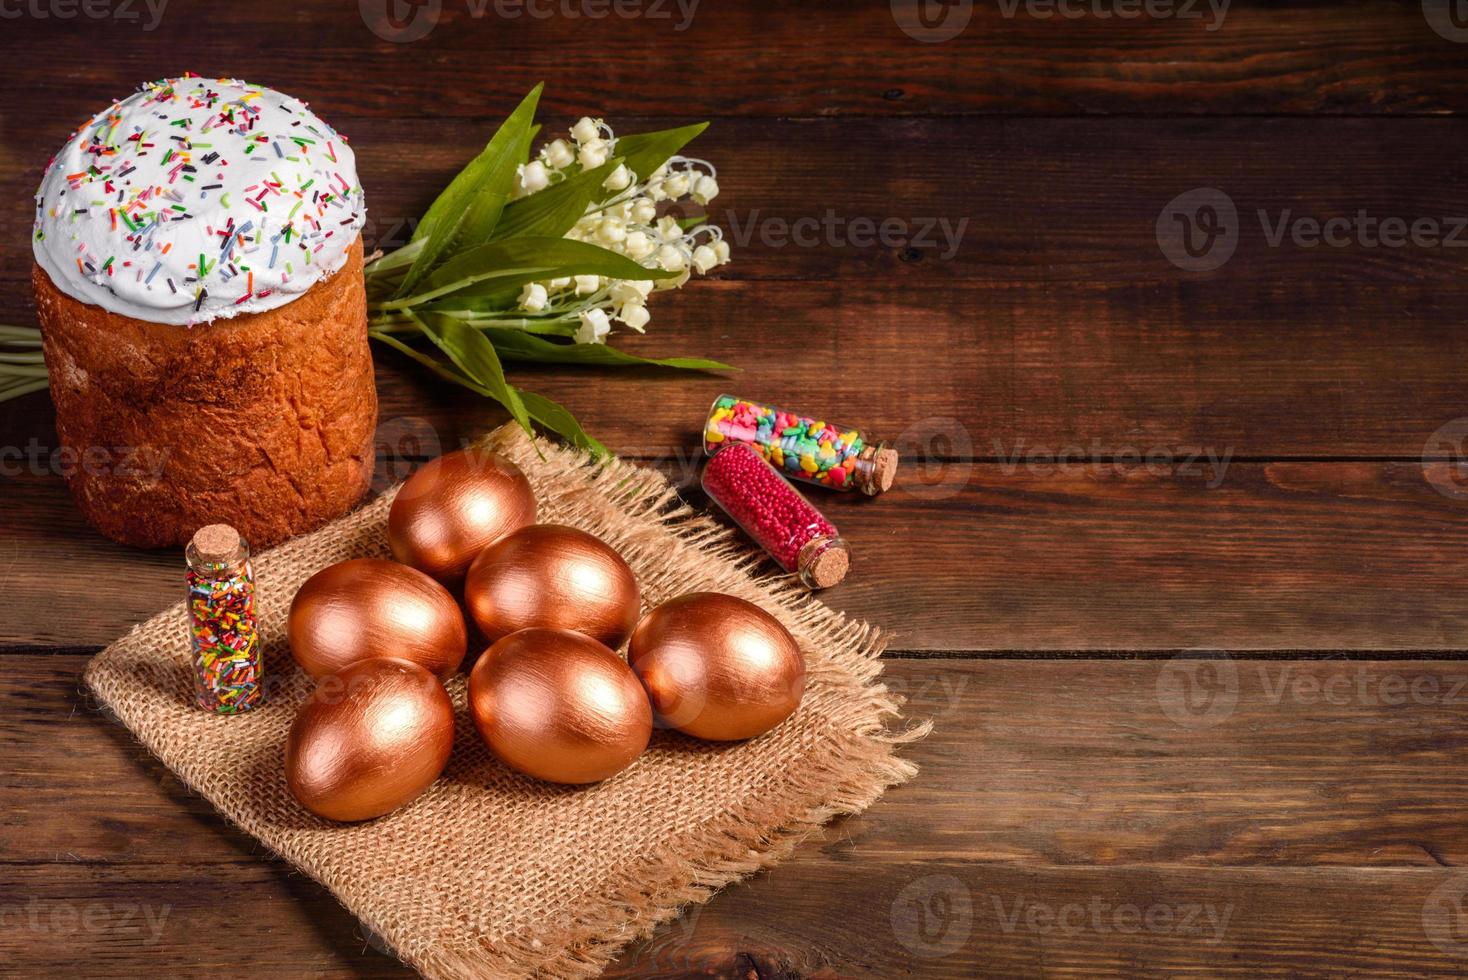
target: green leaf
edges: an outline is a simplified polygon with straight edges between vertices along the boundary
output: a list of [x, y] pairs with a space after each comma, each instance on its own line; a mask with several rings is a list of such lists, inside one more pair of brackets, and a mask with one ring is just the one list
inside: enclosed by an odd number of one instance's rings
[[506, 381], [501, 364], [492, 344], [479, 331], [451, 317], [430, 313], [414, 318], [422, 332], [445, 353], [459, 370], [482, 387], [488, 395], [501, 403], [527, 432], [531, 431], [529, 416], [518, 391]]
[[398, 296], [408, 295], [442, 260], [489, 239], [511, 194], [516, 169], [527, 153], [534, 113], [543, 87], [542, 83], [532, 90], [499, 128], [479, 156], [463, 169], [430, 207], [414, 236], [426, 239], [421, 252], [417, 255], [397, 291]]
[[490, 327], [483, 330], [501, 356], [509, 360], [540, 363], [559, 363], [614, 367], [650, 366], [707, 371], [736, 370], [729, 365], [713, 360], [679, 357], [652, 359], [635, 356], [604, 344], [566, 344], [549, 341], [517, 330]]
[[689, 142], [708, 127], [707, 121], [682, 127], [648, 133], [618, 137], [614, 152], [624, 159], [626, 166], [634, 172], [641, 181], [679, 151]]
[[429, 276], [414, 294], [381, 304], [381, 309], [403, 309], [464, 290], [479, 283], [494, 280], [485, 292], [501, 290], [511, 285], [571, 275], [600, 275], [608, 278], [642, 280], [674, 277], [678, 273], [646, 268], [621, 254], [588, 243], [559, 238], [523, 236], [477, 246], [451, 258]]
[[447, 365], [401, 341], [398, 337], [383, 331], [369, 330], [369, 337], [392, 347], [445, 379], [474, 391], [485, 397], [494, 397], [488, 389], [467, 377], [451, 365]]
[[519, 392], [526, 408], [534, 420], [578, 447], [589, 452], [600, 460], [609, 455], [605, 446], [585, 431], [570, 411], [548, 398], [532, 392]]
[[[599, 458], [609, 455], [604, 445], [584, 431], [573, 415], [561, 405], [536, 393], [516, 390], [516, 395], [531, 419]], [[368, 334], [374, 339], [385, 343], [423, 365], [450, 382], [458, 384], [483, 396], [499, 400], [491, 391], [460, 372], [411, 347], [390, 334], [373, 331]]]
[[602, 185], [623, 159], [619, 157], [595, 169], [577, 174], [530, 195], [512, 202], [506, 206], [490, 240], [494, 241], [517, 236], [539, 236], [557, 238], [564, 236], [586, 212], [589, 205], [606, 193]]

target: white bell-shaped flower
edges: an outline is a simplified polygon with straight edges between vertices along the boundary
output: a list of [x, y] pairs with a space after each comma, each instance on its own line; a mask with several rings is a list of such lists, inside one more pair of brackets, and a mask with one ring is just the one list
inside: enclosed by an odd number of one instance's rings
[[613, 218], [605, 218], [598, 224], [597, 236], [600, 241], [609, 245], [618, 244], [625, 241], [627, 235], [625, 223], [619, 219]]
[[603, 187], [609, 190], [618, 191], [623, 190], [631, 185], [632, 179], [631, 172], [627, 170], [624, 164], [619, 164], [603, 183]]
[[694, 267], [699, 274], [705, 274], [712, 268], [719, 264], [717, 256], [713, 248], [705, 244], [694, 249], [691, 260]]
[[634, 231], [628, 233], [623, 244], [623, 251], [631, 258], [637, 261], [645, 259], [655, 251], [656, 247], [647, 234], [641, 231]]
[[678, 199], [689, 193], [690, 181], [688, 175], [683, 173], [676, 173], [664, 180], [662, 185], [664, 193], [671, 199]]
[[545, 146], [541, 152], [541, 159], [550, 169], [559, 170], [570, 165], [575, 159], [575, 152], [567, 141], [558, 138]]
[[545, 188], [549, 183], [549, 175], [545, 166], [541, 161], [537, 160], [522, 165], [517, 168], [518, 183], [523, 194], [532, 194]]
[[730, 248], [729, 243], [721, 238], [713, 243], [712, 247], [719, 264], [727, 264], [730, 260]]
[[571, 277], [559, 277], [549, 280], [546, 284], [549, 291], [553, 292], [565, 289], [573, 283]]
[[611, 332], [611, 325], [606, 312], [600, 308], [581, 312], [578, 316], [580, 321], [574, 340], [578, 343], [603, 343], [606, 337]]
[[663, 245], [657, 252], [657, 263], [664, 271], [677, 272], [685, 269], [687, 260], [682, 250], [672, 245]]
[[538, 312], [544, 309], [548, 300], [548, 293], [545, 286], [539, 283], [529, 283], [524, 286], [518, 300], [519, 306], [529, 312]]
[[706, 204], [719, 194], [719, 186], [717, 180], [710, 175], [700, 174], [693, 183], [691, 193], [693, 200], [700, 204]]
[[619, 306], [641, 304], [652, 290], [653, 280], [618, 280], [610, 286], [609, 294], [612, 301]]
[[594, 138], [582, 143], [576, 158], [584, 170], [595, 169], [605, 163], [608, 157], [609, 145], [604, 139]]
[[662, 291], [677, 289], [686, 284], [691, 277], [692, 273], [691, 269], [685, 267], [676, 277], [669, 279], [664, 279], [656, 281], [655, 290]]
[[575, 292], [577, 296], [589, 295], [596, 292], [600, 287], [600, 277], [596, 275], [578, 275], [574, 277], [575, 285]]
[[640, 197], [630, 204], [630, 220], [640, 224], [651, 224], [656, 218], [657, 210], [655, 202], [647, 197]]
[[582, 116], [573, 126], [570, 131], [573, 138], [580, 144], [599, 137], [601, 132], [600, 125], [601, 120], [595, 120], [590, 117]]
[[630, 328], [640, 333], [644, 331], [645, 326], [651, 319], [649, 311], [642, 305], [627, 304], [620, 308], [617, 319]]

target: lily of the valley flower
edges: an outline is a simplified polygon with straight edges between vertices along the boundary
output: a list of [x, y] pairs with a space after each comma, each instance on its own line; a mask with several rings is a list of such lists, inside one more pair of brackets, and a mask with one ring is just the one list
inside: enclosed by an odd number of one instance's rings
[[575, 336], [576, 343], [604, 343], [606, 336], [610, 333], [611, 327], [607, 313], [603, 310], [598, 308], [584, 311], [579, 314], [580, 325]]
[[[729, 261], [730, 249], [718, 227], [700, 222], [692, 227], [665, 210], [687, 200], [704, 207], [720, 192], [715, 170], [707, 161], [676, 155], [649, 174], [637, 174], [620, 162], [602, 184], [612, 197], [590, 208], [565, 237], [615, 251], [646, 267], [678, 274], [661, 280], [608, 280], [592, 274], [557, 278], [524, 286], [518, 304], [523, 311], [577, 321], [575, 339], [581, 343], [603, 343], [614, 322], [641, 333], [652, 318], [645, 302], [650, 292], [679, 288], [695, 273], [702, 275]], [[537, 156], [517, 170], [516, 196], [536, 193], [580, 170], [595, 169], [617, 156], [617, 135], [601, 118], [581, 117], [570, 129], [570, 139], [557, 138], [542, 146]]]
[[544, 309], [547, 303], [548, 295], [546, 287], [539, 283], [529, 283], [524, 286], [518, 300], [520, 308], [529, 312], [538, 312]]

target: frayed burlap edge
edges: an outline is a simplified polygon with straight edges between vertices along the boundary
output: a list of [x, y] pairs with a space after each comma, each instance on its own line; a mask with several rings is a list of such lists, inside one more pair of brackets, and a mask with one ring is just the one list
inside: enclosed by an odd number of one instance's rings
[[[743, 597], [775, 613], [807, 651], [809, 675], [836, 689], [842, 700], [823, 754], [813, 754], [787, 788], [808, 802], [788, 813], [772, 813], [767, 799], [751, 802], [681, 836], [676, 849], [664, 847], [611, 881], [553, 934], [542, 931], [534, 940], [470, 938], [466, 941], [417, 943], [365, 907], [357, 907], [285, 846], [272, 845], [245, 814], [223, 811], [228, 819], [326, 886], [371, 930], [386, 939], [406, 963], [432, 978], [527, 976], [566, 978], [595, 976], [628, 944], [644, 938], [687, 905], [703, 902], [724, 886], [776, 864], [833, 817], [865, 811], [888, 788], [910, 779], [918, 769], [896, 755], [896, 747], [927, 735], [927, 722], [898, 731], [900, 700], [878, 681], [885, 639], [878, 629], [827, 607], [791, 577], [759, 575], [763, 559], [725, 527], [682, 502], [672, 484], [659, 472], [614, 459], [598, 464], [579, 451], [531, 438], [510, 424], [486, 436], [482, 443], [519, 463], [539, 495], [551, 487], [578, 502], [577, 525], [608, 540], [628, 557], [658, 555], [672, 576], [689, 560], [699, 561], [700, 586]], [[84, 679], [105, 705], [109, 705], [147, 748], [160, 758], [160, 731], [145, 718], [128, 717], [118, 703], [124, 679], [106, 670], [107, 658], [126, 638], [91, 661]], [[338, 525], [371, 517], [384, 521], [395, 488], [355, 514], [275, 550], [309, 547], [312, 541], [339, 533]], [[186, 784], [220, 806], [186, 771], [174, 769]], [[265, 553], [256, 563], [266, 567], [272, 553]], [[182, 606], [162, 615], [182, 616]]]

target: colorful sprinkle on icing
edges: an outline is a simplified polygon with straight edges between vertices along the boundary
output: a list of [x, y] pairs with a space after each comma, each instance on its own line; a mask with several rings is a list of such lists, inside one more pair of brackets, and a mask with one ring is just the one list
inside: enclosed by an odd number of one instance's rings
[[[35, 258], [59, 288], [75, 298], [141, 320], [186, 324], [280, 307], [341, 267], [367, 215], [347, 141], [295, 99], [243, 81], [188, 76], [152, 83], [93, 118], [75, 133], [51, 162], [37, 192], [33, 247]], [[288, 271], [293, 256], [309, 266], [309, 274], [293, 277]]]

